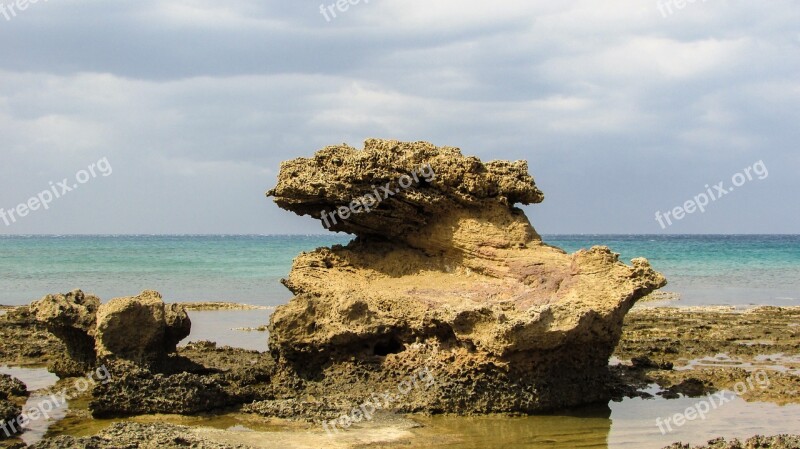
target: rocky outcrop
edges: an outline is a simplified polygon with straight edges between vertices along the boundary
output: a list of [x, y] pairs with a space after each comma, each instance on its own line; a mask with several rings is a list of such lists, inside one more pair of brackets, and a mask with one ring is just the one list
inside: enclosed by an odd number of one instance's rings
[[757, 435], [742, 442], [737, 439], [727, 441], [723, 438], [718, 438], [708, 441], [706, 445], [695, 445], [675, 443], [663, 449], [793, 449], [800, 448], [800, 436], [796, 435], [789, 435], [763, 436]]
[[436, 377], [435, 385], [424, 392], [411, 391], [395, 404], [396, 410], [463, 413], [532, 412], [608, 399], [606, 381], [608, 359], [620, 337], [623, 318], [635, 301], [667, 283], [644, 259], [634, 259], [629, 267], [605, 246], [568, 254], [543, 242], [517, 204], [539, 203], [544, 199], [523, 162], [487, 162], [464, 156], [457, 148], [371, 139], [362, 151], [345, 145], [326, 147], [311, 157], [282, 163], [277, 186], [268, 193], [281, 208], [322, 220], [331, 229], [357, 235], [350, 244], [299, 254], [284, 285], [294, 293], [292, 301], [276, 309], [270, 322], [270, 348], [286, 384], [322, 395], [394, 387], [424, 366]]
[[32, 449], [114, 449], [123, 448], [156, 449], [186, 448], [201, 449], [247, 449], [252, 447], [234, 443], [222, 443], [211, 441], [195, 429], [185, 426], [181, 426], [162, 423], [142, 423], [126, 422], [124, 423], [115, 423], [91, 437], [76, 437], [64, 435], [46, 438], [28, 447]]
[[273, 398], [271, 384], [272, 360], [255, 351], [226, 347], [219, 348], [213, 342], [193, 342], [179, 349], [179, 354], [170, 357], [163, 365], [164, 369], [160, 372], [138, 366], [130, 362], [117, 360], [108, 362], [108, 368], [114, 375], [110, 381], [95, 386], [89, 407], [93, 416], [106, 418], [158, 413], [190, 415], [266, 399]]
[[140, 366], [151, 367], [161, 362], [170, 354], [174, 353], [178, 342], [189, 335], [191, 327], [190, 319], [183, 308], [174, 304], [166, 305], [157, 291], [145, 291], [137, 296], [111, 299], [107, 304], [100, 304], [100, 299], [92, 295], [86, 295], [80, 289], [66, 294], [48, 295], [30, 305], [31, 314], [66, 345], [69, 358], [52, 365], [51, 370], [61, 377], [80, 376], [102, 361], [111, 360], [125, 360]]
[[241, 386], [224, 375], [206, 375], [184, 372], [168, 375], [153, 372], [129, 363], [115, 361], [110, 368], [117, 376], [109, 382], [97, 385], [94, 390], [90, 408], [94, 417], [101, 418], [160, 413], [189, 415], [253, 401], [256, 397], [249, 388]]
[[[26, 385], [18, 379], [6, 374], [0, 374], [0, 422], [5, 423], [16, 420], [22, 411], [22, 406], [29, 394]], [[5, 431], [0, 431], [0, 440], [14, 436], [18, 428], [9, 430], [7, 425]]]
[[93, 367], [96, 360], [94, 335], [95, 331], [95, 319], [100, 303], [100, 299], [92, 295], [87, 295], [80, 290], [75, 290], [69, 293], [48, 295], [30, 305], [30, 311], [37, 321], [45, 326], [48, 330], [62, 341], [66, 347], [69, 359], [57, 359], [51, 366], [51, 370], [61, 377], [79, 376]]
[[27, 386], [20, 380], [7, 374], [0, 374], [0, 399], [7, 399], [10, 397], [27, 397], [28, 395]]
[[[449, 216], [458, 209], [470, 215], [476, 210], [489, 206], [498, 206], [498, 212], [520, 228], [505, 225], [502, 233], [519, 231], [523, 234], [514, 237], [525, 241], [534, 235], [522, 214], [509, 214], [510, 206], [516, 203], [529, 204], [542, 202], [544, 197], [529, 174], [526, 162], [495, 161], [484, 164], [478, 158], [462, 156], [459, 149], [450, 147], [436, 147], [426, 142], [410, 143], [372, 139], [366, 142], [364, 152], [344, 145], [327, 147], [319, 151], [310, 159], [300, 158], [282, 163], [277, 186], [268, 193], [281, 208], [319, 219], [323, 218], [323, 212], [333, 213], [343, 206], [348, 206], [355, 200], [371, 195], [378, 204], [351, 215], [347, 219], [329, 220], [330, 229], [358, 235], [386, 236], [396, 240], [407, 241], [409, 236], [424, 237], [418, 234], [438, 218]], [[400, 181], [405, 175], [410, 177], [411, 185], [405, 188]], [[434, 242], [423, 241], [425, 249]]]
[[52, 329], [79, 358], [74, 360], [67, 359], [55, 367], [69, 366], [71, 370], [54, 371], [61, 377], [82, 375], [94, 366], [102, 364], [110, 375], [92, 387], [89, 409], [94, 417], [115, 417], [159, 413], [194, 414], [274, 397], [271, 386], [272, 359], [255, 352], [232, 348], [217, 348], [214, 343], [204, 342], [187, 345], [178, 355], [177, 344], [190, 334], [191, 322], [183, 307], [176, 304], [165, 304], [157, 291], [145, 291], [136, 296], [116, 298], [98, 306], [100, 300], [77, 290], [67, 295], [49, 295], [31, 305], [37, 320]]
[[191, 322], [185, 310], [174, 304], [168, 305], [164, 303], [160, 294], [154, 291], [144, 291], [139, 296], [116, 298], [101, 306], [97, 313], [96, 352], [98, 357], [104, 359], [111, 358], [127, 360], [139, 365], [149, 366], [162, 360], [169, 354], [175, 352], [177, 343], [189, 335], [191, 328]]
[[0, 315], [0, 364], [6, 364], [14, 366], [36, 366], [51, 365], [57, 360], [65, 360], [66, 349], [62, 342], [49, 331], [45, 326], [38, 322], [32, 314], [28, 305], [24, 305], [9, 309], [6, 314]]

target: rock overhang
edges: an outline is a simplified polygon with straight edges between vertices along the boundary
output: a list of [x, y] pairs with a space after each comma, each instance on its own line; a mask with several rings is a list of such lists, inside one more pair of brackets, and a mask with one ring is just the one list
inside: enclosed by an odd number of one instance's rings
[[[532, 411], [587, 402], [602, 396], [602, 378], [609, 357], [619, 339], [624, 316], [636, 300], [667, 283], [643, 258], [626, 265], [607, 247], [595, 247], [570, 254], [544, 243], [517, 204], [533, 204], [545, 199], [523, 162], [483, 162], [452, 147], [437, 147], [429, 143], [369, 139], [361, 151], [345, 145], [326, 147], [310, 158], [301, 158], [282, 163], [277, 186], [268, 193], [282, 209], [324, 220], [323, 211], [337, 209], [381, 182], [390, 183], [423, 167], [430, 167], [431, 181], [397, 189], [368, 211], [340, 218], [330, 229], [357, 235], [349, 245], [318, 249], [298, 256], [284, 284], [296, 295], [289, 303], [277, 308], [270, 322], [270, 347], [279, 364], [301, 376], [324, 376], [332, 370], [353, 364], [391, 379], [393, 363], [407, 363], [425, 352], [427, 363], [448, 371], [453, 358], [475, 362], [460, 364], [453, 381], [462, 386], [492, 365], [491, 381], [509, 397], [488, 406], [482, 393], [451, 407], [471, 411]], [[521, 405], [512, 392], [540, 395], [535, 402]], [[453, 399], [438, 397], [423, 406], [433, 409]], [[583, 378], [591, 381], [578, 388], [573, 383]], [[542, 394], [545, 384], [554, 390]]]

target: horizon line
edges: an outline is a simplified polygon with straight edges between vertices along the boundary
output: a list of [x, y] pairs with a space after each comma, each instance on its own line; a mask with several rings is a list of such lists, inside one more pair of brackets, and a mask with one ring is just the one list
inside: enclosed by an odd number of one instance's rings
[[[217, 236], [246, 237], [344, 237], [351, 236], [356, 237], [355, 235], [342, 232], [332, 233], [296, 233], [292, 234], [280, 233], [271, 233], [267, 234], [257, 233], [67, 233], [63, 234], [49, 233], [17, 234], [0, 234], [0, 238], [11, 237], [196, 237]], [[798, 236], [800, 233], [618, 233], [585, 232], [581, 233], [541, 233], [540, 236]]]

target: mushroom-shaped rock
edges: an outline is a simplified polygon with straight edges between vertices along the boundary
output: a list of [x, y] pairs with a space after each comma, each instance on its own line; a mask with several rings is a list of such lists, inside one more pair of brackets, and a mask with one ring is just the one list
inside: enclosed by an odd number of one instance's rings
[[[353, 233], [358, 237], [349, 244], [299, 254], [284, 284], [296, 295], [271, 315], [269, 347], [288, 381], [304, 385], [325, 384], [324, 392], [356, 389], [363, 378], [393, 388], [423, 367], [436, 375], [437, 385], [423, 395], [410, 394], [396, 404], [399, 409], [462, 413], [533, 412], [609, 399], [606, 382], [608, 360], [620, 337], [623, 319], [636, 300], [667, 283], [664, 277], [653, 270], [644, 258], [625, 265], [607, 247], [595, 247], [570, 254], [544, 243], [515, 203], [530, 204], [544, 200], [524, 162], [481, 162], [478, 158], [463, 156], [457, 148], [435, 146], [426, 142], [404, 142], [370, 139], [360, 151], [345, 145], [326, 147], [313, 156], [282, 163], [276, 187], [268, 192], [281, 208], [319, 219], [332, 230]], [[364, 197], [380, 195], [365, 211]], [[339, 210], [335, 225], [329, 217]], [[363, 204], [353, 211], [354, 199]]]

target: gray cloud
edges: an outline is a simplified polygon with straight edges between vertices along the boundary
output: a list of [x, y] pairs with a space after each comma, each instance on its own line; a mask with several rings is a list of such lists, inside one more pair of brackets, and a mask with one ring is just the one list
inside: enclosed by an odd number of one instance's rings
[[797, 232], [799, 214], [789, 193], [798, 190], [797, 114], [800, 103], [800, 37], [797, 31], [800, 6], [790, 0], [762, 4], [719, 0], [692, 3], [664, 18], [653, 1], [481, 2], [372, 1], [359, 4], [327, 23], [316, 2], [236, 1], [109, 2], [40, 0], [8, 22], [0, 15], [0, 151], [0, 207], [10, 208], [105, 155], [114, 166], [114, 175], [86, 185], [45, 212], [32, 215], [8, 228], [0, 224], [0, 233], [272, 233], [323, 232], [320, 224], [282, 212], [262, 196], [274, 183], [279, 161], [309, 154], [324, 145], [345, 142], [358, 147], [367, 136], [417, 140], [457, 146], [484, 159], [525, 159], [548, 200], [527, 210], [541, 233], [663, 233], [653, 217], [656, 210], [665, 211], [760, 159], [771, 169], [768, 179], [750, 185], [671, 227], [667, 232]]

